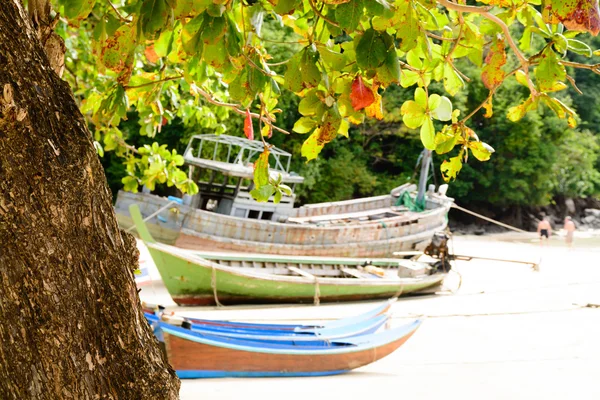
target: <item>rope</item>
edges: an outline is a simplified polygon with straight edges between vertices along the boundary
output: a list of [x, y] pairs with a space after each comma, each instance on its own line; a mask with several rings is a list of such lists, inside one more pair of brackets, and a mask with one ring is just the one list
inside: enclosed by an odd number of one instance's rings
[[319, 306], [320, 304], [320, 288], [318, 279], [315, 276], [315, 289], [314, 300], [314, 304], [315, 306]]
[[216, 269], [213, 265], [212, 267], [211, 287], [213, 290], [213, 294], [214, 300], [218, 308], [219, 307], [223, 307], [223, 305], [219, 300], [217, 294], [217, 286]]
[[531, 233], [515, 227], [503, 223], [484, 216], [464, 208], [454, 203], [452, 203], [451, 207], [472, 215], [487, 221], [498, 225], [511, 230], [522, 233]]
[[380, 223], [384, 229], [386, 234], [386, 239], [389, 240], [390, 238], [390, 236], [387, 225], [384, 223], [386, 222], [380, 221]]
[[399, 206], [401, 205], [406, 207], [410, 211], [417, 212], [421, 212], [425, 210], [426, 202], [424, 198], [422, 202], [419, 202], [415, 199], [414, 201], [411, 195], [408, 191], [403, 191], [396, 201], [395, 206]]
[[397, 292], [394, 297], [399, 298], [401, 295], [403, 291], [404, 287], [403, 283], [401, 281], [400, 283], [400, 288]]

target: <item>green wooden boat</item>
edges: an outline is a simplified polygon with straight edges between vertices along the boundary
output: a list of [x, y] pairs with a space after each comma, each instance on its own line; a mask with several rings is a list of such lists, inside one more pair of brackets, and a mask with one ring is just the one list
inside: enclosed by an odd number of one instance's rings
[[140, 236], [147, 246], [165, 285], [174, 301], [179, 305], [197, 305], [300, 302], [308, 303], [326, 301], [360, 300], [385, 298], [419, 292], [439, 286], [447, 274], [428, 264], [399, 259], [374, 259], [289, 256], [257, 254], [240, 254], [190, 251], [155, 242], [147, 228], [137, 205], [131, 204], [130, 212]]

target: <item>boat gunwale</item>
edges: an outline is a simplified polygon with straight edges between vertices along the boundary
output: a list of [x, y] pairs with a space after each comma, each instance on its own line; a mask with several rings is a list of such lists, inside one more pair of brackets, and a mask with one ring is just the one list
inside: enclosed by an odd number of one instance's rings
[[[216, 336], [223, 336], [242, 340], [282, 342], [280, 341], [297, 342], [317, 342], [337, 340], [344, 340], [346, 338], [370, 334], [375, 332], [389, 320], [389, 315], [382, 314], [370, 319], [365, 320], [359, 323], [335, 328], [323, 328], [315, 332], [307, 331], [269, 331], [267, 330], [258, 332], [254, 331], [245, 333], [243, 329], [231, 329], [227, 328], [218, 330], [211, 327], [192, 323], [191, 331], [195, 333]], [[151, 314], [147, 315], [144, 316], [150, 321], [159, 322], [159, 318]], [[168, 320], [160, 322], [165, 322], [170, 324]]]

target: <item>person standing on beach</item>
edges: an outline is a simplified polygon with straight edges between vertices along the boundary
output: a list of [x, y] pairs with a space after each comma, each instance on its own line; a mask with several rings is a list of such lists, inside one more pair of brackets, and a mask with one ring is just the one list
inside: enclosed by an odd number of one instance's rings
[[548, 240], [552, 233], [552, 229], [547, 217], [544, 217], [538, 224], [538, 226], [537, 231], [540, 236], [540, 244], [544, 243]]
[[574, 232], [576, 229], [576, 227], [570, 216], [565, 217], [564, 229], [566, 232], [566, 242], [569, 248], [571, 248], [573, 243]]

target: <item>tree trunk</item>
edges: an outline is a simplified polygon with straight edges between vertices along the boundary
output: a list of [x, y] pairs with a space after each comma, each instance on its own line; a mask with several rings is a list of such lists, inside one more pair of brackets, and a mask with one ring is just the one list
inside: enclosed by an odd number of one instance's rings
[[118, 229], [105, 177], [92, 143], [92, 138], [77, 107], [68, 84], [57, 76], [19, 0], [1, 0], [0, 5], [0, 399], [156, 399], [178, 399], [179, 382], [163, 355], [141, 311], [133, 275], [138, 255], [133, 237]]

